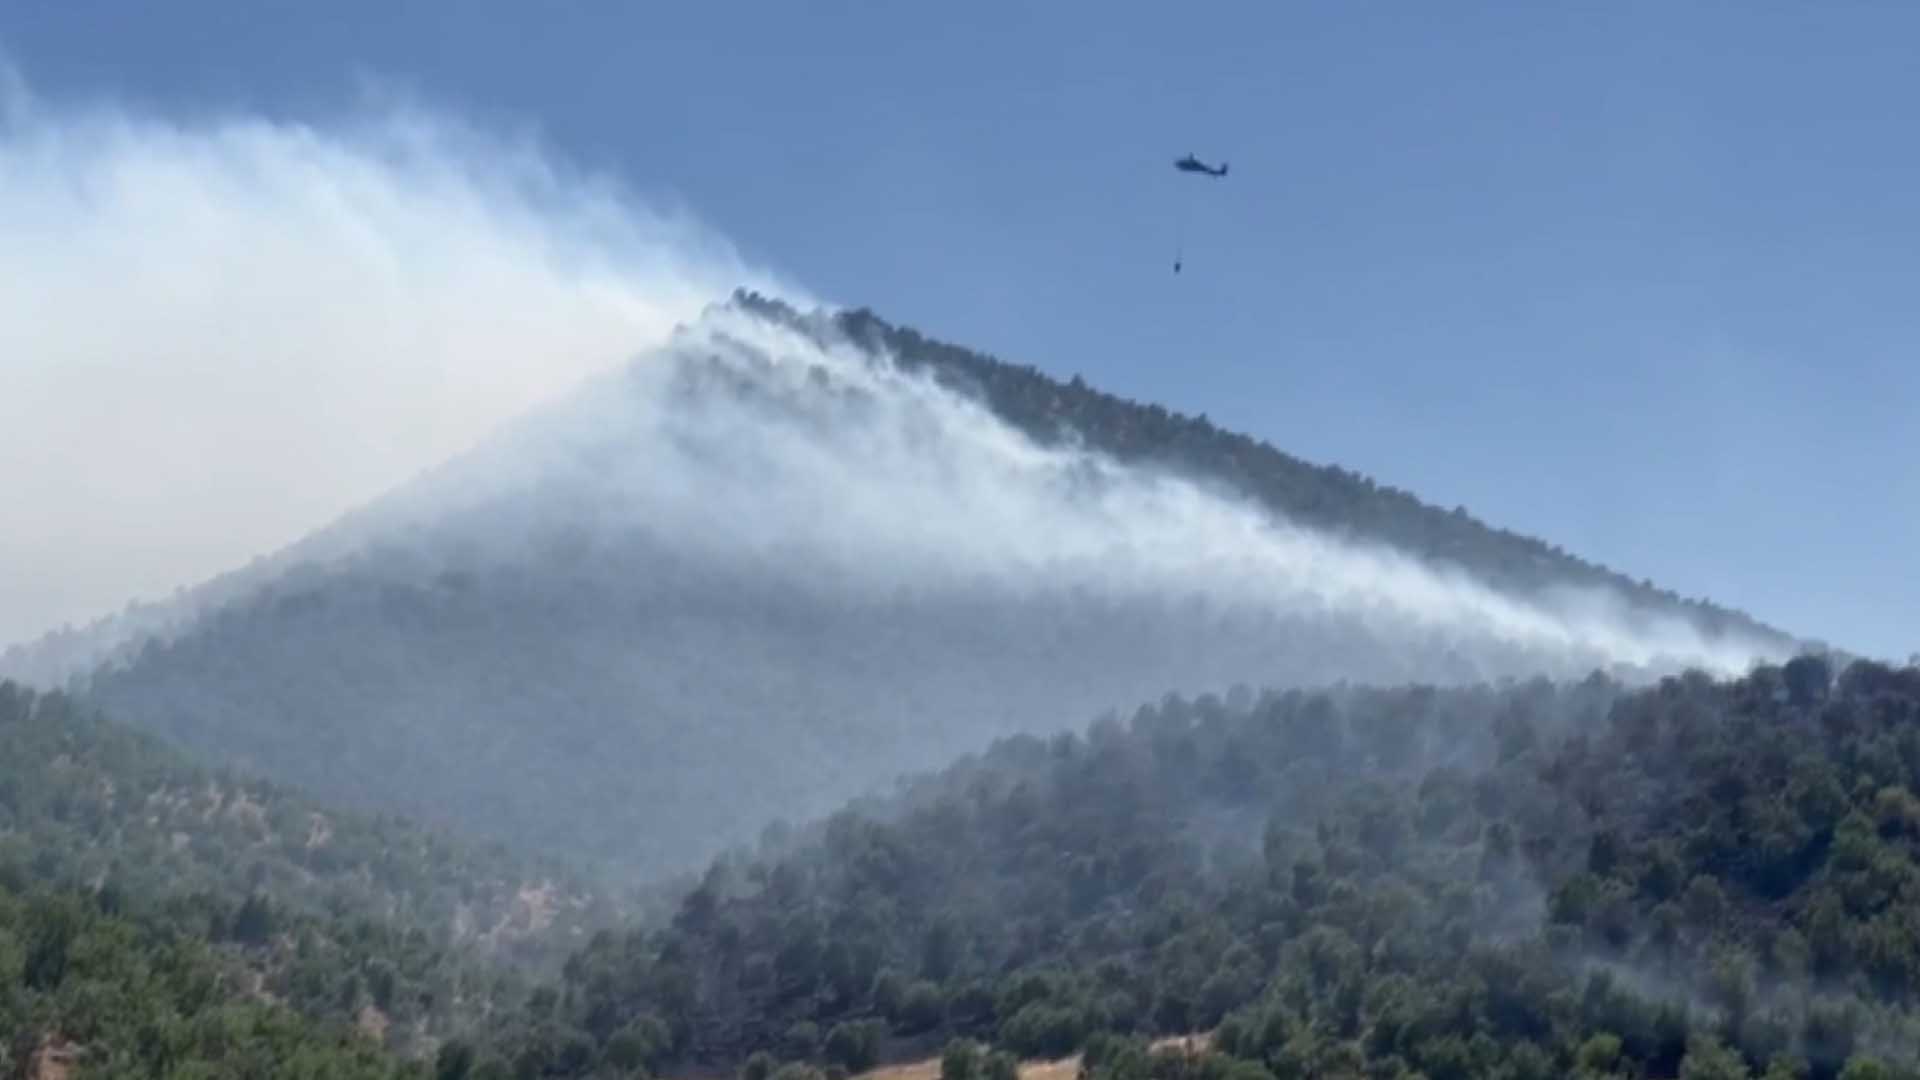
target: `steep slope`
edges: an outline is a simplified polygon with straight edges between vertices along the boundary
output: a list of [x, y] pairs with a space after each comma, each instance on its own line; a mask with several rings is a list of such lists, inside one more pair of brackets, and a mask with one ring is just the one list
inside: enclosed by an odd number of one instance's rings
[[[952, 1036], [979, 1037], [1020, 1055], [1059, 1056], [1084, 1048], [1099, 1077], [1350, 1077], [1751, 1076], [1907, 1076], [1920, 1031], [1920, 800], [1920, 671], [1857, 662], [1836, 678], [1825, 661], [1807, 658], [1724, 683], [1689, 674], [1637, 692], [1606, 680], [1459, 690], [1363, 690], [1166, 701], [1074, 736], [1013, 739], [915, 784], [895, 800], [842, 812], [783, 853], [717, 861], [670, 926], [603, 936], [576, 955], [541, 1022], [504, 1025], [488, 1052], [507, 1060], [554, 1062], [561, 1046], [584, 1069], [640, 1045], [667, 1072], [741, 1061], [754, 1052], [859, 1069], [880, 1055], [921, 1054]], [[1133, 1038], [1212, 1030], [1216, 1060], [1151, 1062]]]
[[[543, 851], [587, 855], [640, 874], [696, 864], [722, 844], [749, 839], [771, 819], [813, 817], [905, 770], [931, 767], [998, 735], [1051, 729], [1172, 690], [1224, 689], [1234, 684], [1457, 683], [1534, 673], [1579, 678], [1599, 666], [1633, 678], [1694, 664], [1729, 672], [1786, 649], [1784, 637], [1740, 617], [1558, 579], [1533, 558], [1524, 590], [1498, 590], [1463, 569], [1505, 560], [1483, 531], [1460, 524], [1441, 547], [1468, 551], [1456, 565], [1431, 565], [1373, 539], [1408, 528], [1367, 510], [1340, 537], [1291, 520], [1319, 497], [1285, 498], [1295, 465], [1270, 453], [1246, 456], [1235, 476], [1202, 475], [1218, 455], [1205, 440], [1172, 467], [1194, 424], [1137, 436], [1137, 413], [1093, 403], [1073, 417], [1035, 404], [1054, 392], [991, 363], [929, 346], [895, 356], [865, 316], [799, 315], [744, 295], [620, 371], [276, 559], [175, 635], [150, 638], [94, 678], [87, 692], [111, 711], [210, 754], [360, 807], [396, 810]], [[956, 374], [1004, 383], [981, 398], [954, 389]], [[1068, 418], [1087, 425], [1079, 445], [1058, 433]], [[1268, 492], [1265, 505], [1233, 492], [1233, 482]]]
[[[840, 314], [838, 322], [854, 340], [868, 342], [892, 355], [904, 369], [933, 371], [945, 384], [983, 396], [996, 413], [1044, 445], [1071, 439], [1125, 462], [1158, 464], [1228, 485], [1255, 498], [1275, 513], [1328, 534], [1386, 544], [1403, 552], [1458, 566], [1486, 583], [1513, 593], [1539, 594], [1580, 587], [1609, 589], [1640, 610], [1681, 615], [1713, 632], [1742, 634], [1785, 647], [1793, 644], [1789, 636], [1743, 612], [1677, 594], [1586, 561], [1549, 543], [1481, 523], [1460, 506], [1450, 511], [1422, 503], [1416, 496], [1332, 465], [1315, 466], [1248, 436], [1215, 428], [1205, 417], [1191, 417], [1103, 393], [1077, 378], [1065, 384], [1029, 367], [1012, 365], [889, 323], [865, 309]], [[773, 318], [795, 319], [799, 314], [777, 301], [746, 293], [739, 300]]]

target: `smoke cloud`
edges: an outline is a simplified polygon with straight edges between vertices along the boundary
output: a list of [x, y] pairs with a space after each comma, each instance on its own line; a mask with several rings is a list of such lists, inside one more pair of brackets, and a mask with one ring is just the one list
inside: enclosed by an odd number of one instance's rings
[[[506, 437], [441, 472], [360, 526], [374, 535], [392, 532], [402, 514], [420, 522], [444, 521], [517, 489], [540, 504], [494, 520], [596, 522], [600, 537], [635, 534], [733, 565], [884, 601], [904, 590], [955, 596], [1081, 594], [1121, 603], [1170, 603], [1246, 630], [1263, 619], [1336, 619], [1361, 628], [1377, 647], [1410, 642], [1480, 653], [1476, 675], [1578, 674], [1611, 664], [1739, 672], [1769, 652], [1755, 643], [1706, 637], [1684, 619], [1631, 610], [1609, 593], [1571, 589], [1529, 601], [1506, 596], [1455, 570], [1431, 567], [1393, 550], [1338, 541], [1279, 519], [1239, 497], [1171, 474], [1118, 464], [1094, 452], [1038, 446], [980, 404], [840, 334], [824, 314], [790, 327], [728, 305], [716, 308], [620, 372], [599, 378], [576, 396], [515, 423]], [[460, 534], [526, 542], [525, 529], [464, 524]], [[1258, 681], [1257, 667], [1234, 676]]]
[[55, 105], [33, 99], [16, 84], [0, 88], [0, 392], [0, 485], [9, 503], [0, 537], [0, 644], [105, 613], [135, 597], [157, 597], [277, 548], [468, 447], [504, 420], [631, 356], [742, 283], [794, 295], [684, 216], [650, 210], [605, 179], [565, 169], [530, 143], [493, 138], [406, 103], [386, 103], [324, 128], [233, 115], [180, 123], [114, 106]]
[[[80, 677], [100, 707], [218, 761], [305, 787], [340, 805], [388, 811], [647, 874], [690, 866], [780, 817], [802, 820], [1008, 734], [1054, 731], [1176, 691], [1584, 676], [1596, 668], [1741, 670], [1767, 651], [1594, 591], [1520, 597], [1400, 552], [1302, 529], [1235, 492], [1070, 445], [1039, 445], [972, 397], [843, 334], [832, 312], [749, 267], [720, 239], [541, 154], [410, 107], [386, 107], [325, 128], [233, 116], [187, 124], [111, 109], [55, 108], [15, 99], [0, 128], [0, 477], [10, 500], [0, 539], [0, 642], [111, 611], [138, 596], [161, 601], [0, 652], [0, 673], [45, 685]], [[789, 300], [793, 316], [726, 300], [741, 285]]]
[[[848, 593], [926, 590], [973, 598], [1047, 591], [1206, 609], [1211, 620], [1338, 617], [1381, 646], [1398, 641], [1498, 658], [1481, 672], [1574, 674], [1612, 662], [1739, 670], [1763, 654], [1749, 643], [1705, 639], [1687, 622], [1626, 612], [1615, 597], [1590, 593], [1522, 600], [1392, 551], [1344, 543], [1289, 525], [1229, 494], [1078, 451], [1037, 446], [976, 403], [833, 333], [826, 322], [783, 327], [716, 302], [739, 284], [807, 302], [687, 219], [650, 210], [605, 180], [564, 169], [533, 146], [488, 137], [420, 109], [392, 105], [325, 129], [237, 116], [185, 125], [116, 109], [51, 108], [14, 95], [0, 131], [0, 402], [0, 470], [13, 504], [0, 543], [0, 642], [198, 581], [289, 543], [387, 491], [395, 494], [301, 547], [305, 553], [488, 506], [487, 541], [505, 557], [543, 523], [598, 521], [602, 538], [642, 531], [655, 543]], [[500, 500], [538, 501], [510, 524]]]

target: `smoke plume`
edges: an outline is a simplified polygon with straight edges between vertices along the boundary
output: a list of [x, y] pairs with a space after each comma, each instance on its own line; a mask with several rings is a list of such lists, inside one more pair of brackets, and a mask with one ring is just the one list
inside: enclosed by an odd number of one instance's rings
[[[1377, 644], [1414, 640], [1504, 656], [1477, 674], [1579, 673], [1612, 664], [1739, 671], [1768, 652], [1754, 643], [1708, 637], [1680, 617], [1632, 611], [1610, 594], [1570, 589], [1525, 600], [1505, 595], [1453, 569], [1430, 566], [1388, 548], [1341, 541], [1290, 524], [1236, 496], [1166, 472], [1120, 464], [1091, 451], [1037, 445], [978, 402], [921, 375], [904, 373], [885, 352], [843, 338], [824, 313], [790, 326], [732, 306], [717, 306], [633, 363], [517, 423], [497, 443], [443, 470], [388, 510], [428, 522], [511, 491], [539, 492], [542, 510], [521, 512], [521, 521], [595, 521], [600, 535], [632, 534], [767, 573], [883, 598], [904, 589], [969, 596], [1075, 592], [1127, 603], [1150, 601], [1204, 607], [1218, 617], [1243, 620], [1336, 618], [1363, 627]], [[464, 535], [520, 536], [517, 530], [463, 528]], [[395, 527], [392, 516], [362, 523], [377, 533]]]
[[554, 522], [599, 522], [602, 537], [644, 531], [651, 541], [845, 591], [935, 590], [972, 598], [1054, 591], [1206, 608], [1222, 619], [1339, 617], [1378, 645], [1398, 641], [1502, 659], [1477, 670], [1569, 673], [1610, 663], [1743, 667], [1761, 652], [1745, 642], [1708, 641], [1683, 620], [1630, 617], [1606, 594], [1518, 600], [1451, 571], [1296, 528], [1227, 493], [1074, 450], [1038, 447], [980, 405], [816, 324], [783, 325], [714, 302], [742, 283], [800, 299], [685, 218], [653, 212], [605, 180], [563, 168], [534, 146], [486, 136], [416, 107], [389, 106], [326, 129], [237, 116], [180, 124], [116, 108], [49, 107], [14, 94], [0, 135], [0, 366], [0, 469], [13, 506], [0, 541], [0, 642], [167, 592], [282, 547], [384, 493], [405, 490], [325, 536], [341, 538], [538, 492], [538, 512], [489, 518], [494, 549]]
[[388, 103], [324, 128], [237, 115], [178, 122], [123, 108], [34, 101], [18, 84], [0, 98], [0, 403], [0, 483], [10, 502], [0, 540], [0, 643], [100, 615], [135, 597], [157, 597], [279, 547], [471, 445], [499, 423], [662, 340], [671, 327], [744, 282], [786, 292], [685, 216], [650, 210], [607, 180], [562, 167], [532, 143], [494, 138], [417, 107]]

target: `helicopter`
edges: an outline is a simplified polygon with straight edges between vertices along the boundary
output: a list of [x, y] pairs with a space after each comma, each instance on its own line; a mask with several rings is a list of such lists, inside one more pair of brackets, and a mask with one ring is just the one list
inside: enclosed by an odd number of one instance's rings
[[[1185, 173], [1202, 175], [1217, 179], [1227, 177], [1229, 164], [1223, 160], [1218, 167], [1211, 167], [1190, 153], [1174, 162], [1175, 169]], [[1173, 269], [1174, 273], [1179, 274], [1183, 267], [1184, 236], [1177, 246]], [[1184, 223], [1181, 230], [1184, 235]]]
[[1175, 161], [1174, 165], [1179, 171], [1202, 174], [1217, 178], [1224, 178], [1228, 173], [1228, 163], [1222, 162], [1217, 168], [1208, 166], [1191, 153]]

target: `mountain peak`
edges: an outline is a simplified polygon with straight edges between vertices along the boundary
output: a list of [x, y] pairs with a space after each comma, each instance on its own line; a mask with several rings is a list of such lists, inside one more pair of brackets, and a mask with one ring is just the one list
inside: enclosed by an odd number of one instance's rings
[[778, 817], [805, 818], [1003, 735], [1061, 730], [1166, 693], [1355, 682], [1456, 684], [1539, 675], [1577, 679], [1600, 667], [1637, 680], [1693, 665], [1730, 673], [1791, 650], [1787, 637], [1739, 614], [1686, 602], [1331, 467], [1310, 465], [1242, 435], [928, 339], [864, 311], [810, 311], [743, 291], [641, 355], [327, 531], [223, 584], [176, 627], [92, 676], [91, 693], [113, 712], [223, 759], [291, 780], [355, 807], [400, 811], [551, 851], [595, 856], [643, 872], [688, 865]]

